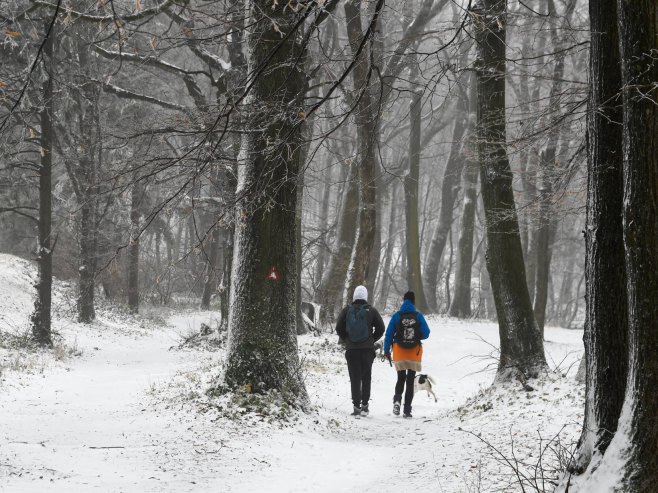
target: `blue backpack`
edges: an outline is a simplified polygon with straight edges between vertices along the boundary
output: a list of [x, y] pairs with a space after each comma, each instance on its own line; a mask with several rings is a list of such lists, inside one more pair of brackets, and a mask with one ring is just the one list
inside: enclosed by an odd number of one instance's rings
[[355, 343], [359, 343], [367, 341], [371, 333], [368, 321], [369, 304], [351, 304], [347, 310], [346, 325], [346, 331], [351, 342]]

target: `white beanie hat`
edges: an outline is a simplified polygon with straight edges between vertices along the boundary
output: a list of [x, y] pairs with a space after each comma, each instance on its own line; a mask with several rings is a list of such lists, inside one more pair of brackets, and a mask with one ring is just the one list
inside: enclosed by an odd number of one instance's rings
[[353, 296], [353, 301], [360, 300], [362, 300], [367, 301], [368, 293], [367, 289], [364, 285], [360, 285], [355, 288]]

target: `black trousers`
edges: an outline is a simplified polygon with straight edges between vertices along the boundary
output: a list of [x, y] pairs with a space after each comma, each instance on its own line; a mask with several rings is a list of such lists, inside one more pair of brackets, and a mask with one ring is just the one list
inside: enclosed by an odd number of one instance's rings
[[371, 384], [371, 370], [375, 355], [374, 349], [368, 348], [363, 349], [347, 349], [345, 355], [347, 362], [351, 386], [351, 393], [353, 405], [357, 407], [368, 404], [370, 398]]
[[394, 401], [401, 402], [402, 398], [402, 394], [406, 384], [406, 389], [404, 397], [404, 410], [408, 413], [411, 409], [411, 405], [414, 395], [414, 381], [416, 372], [412, 370], [403, 370], [397, 372], [398, 376], [395, 388], [395, 392]]

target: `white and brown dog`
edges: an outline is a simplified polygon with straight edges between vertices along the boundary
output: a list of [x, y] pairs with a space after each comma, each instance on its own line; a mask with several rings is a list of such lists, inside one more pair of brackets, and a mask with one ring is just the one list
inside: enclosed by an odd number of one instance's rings
[[438, 400], [432, 389], [434, 382], [433, 378], [426, 374], [418, 374], [415, 376], [414, 387], [414, 393], [417, 393], [418, 391], [425, 390], [428, 394], [428, 398], [431, 394], [437, 403]]

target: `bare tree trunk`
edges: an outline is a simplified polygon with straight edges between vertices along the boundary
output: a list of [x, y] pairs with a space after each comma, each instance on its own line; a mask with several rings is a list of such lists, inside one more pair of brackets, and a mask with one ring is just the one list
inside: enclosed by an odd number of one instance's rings
[[386, 249], [384, 257], [384, 263], [382, 271], [382, 281], [379, 295], [376, 300], [376, 304], [382, 311], [386, 309], [388, 295], [391, 278], [391, 264], [395, 243], [395, 220], [397, 211], [396, 188], [396, 181], [391, 185], [390, 198], [390, 205]]
[[203, 310], [208, 310], [210, 306], [210, 302], [212, 294], [216, 290], [218, 281], [218, 268], [217, 270], [218, 259], [220, 255], [221, 237], [221, 228], [217, 223], [211, 232], [210, 241], [207, 250], [208, 258], [206, 262], [206, 268], [204, 286], [200, 307]]
[[[373, 87], [374, 79], [370, 75], [370, 59], [371, 47], [366, 48], [357, 56], [360, 45], [364, 37], [361, 19], [361, 2], [357, 0], [349, 0], [344, 4], [347, 26], [347, 32], [352, 55], [358, 59], [352, 73], [355, 89], [360, 92], [356, 106], [355, 116], [357, 125], [357, 131], [359, 171], [359, 207], [358, 228], [352, 266], [348, 276], [348, 289], [345, 297], [351, 300], [352, 292], [357, 285], [366, 283], [371, 278], [369, 271], [377, 227], [376, 172], [378, 163], [375, 151], [379, 135], [379, 101], [375, 100]], [[383, 7], [383, 2], [378, 2], [371, 24], [376, 25], [378, 15]], [[373, 287], [366, 285], [371, 293]]]
[[92, 81], [94, 67], [89, 59], [88, 46], [82, 38], [78, 38], [75, 42], [80, 71], [84, 79], [80, 81], [80, 88], [75, 91], [76, 108], [79, 113], [81, 152], [76, 170], [71, 164], [67, 166], [71, 180], [77, 183], [74, 189], [80, 207], [79, 238], [80, 252], [78, 314], [78, 320], [83, 323], [89, 323], [95, 319], [95, 284], [98, 248], [98, 205], [99, 179], [98, 175], [101, 152], [101, 135], [99, 110], [100, 86]]
[[316, 300], [322, 307], [321, 312], [321, 320], [325, 323], [332, 323], [337, 309], [342, 303], [343, 288], [348, 270], [356, 235], [358, 200], [359, 202], [357, 170], [356, 166], [351, 166], [343, 195], [343, 199], [334, 242], [334, 248], [325, 273], [318, 291]]
[[97, 258], [97, 241], [96, 224], [97, 222], [95, 197], [89, 196], [83, 205], [82, 203], [79, 229], [80, 233], [80, 240], [79, 295], [77, 304], [78, 312], [78, 321], [82, 323], [89, 323], [95, 319], [95, 282]]
[[[552, 203], [554, 191], [554, 184], [557, 174], [557, 167], [556, 156], [560, 130], [554, 123], [549, 132], [549, 136], [545, 151], [541, 154], [542, 187], [540, 191], [539, 218], [539, 227], [537, 237], [537, 267], [536, 288], [534, 304], [534, 312], [538, 328], [543, 339], [549, 283], [550, 269], [552, 257], [552, 243], [557, 223]], [[553, 73], [553, 80], [549, 100], [549, 115], [554, 115], [553, 118], [558, 118], [561, 112], [559, 107], [564, 75], [564, 62], [565, 44], [558, 32], [558, 26], [554, 25], [551, 29], [552, 48], [556, 51]], [[568, 25], [575, 9], [576, 1], [571, 1], [563, 15], [561, 22]], [[549, 15], [557, 16], [556, 8], [553, 0], [548, 0]]]
[[128, 279], [127, 294], [129, 311], [132, 313], [138, 313], [139, 309], [139, 271], [140, 239], [141, 227], [140, 223], [141, 211], [141, 204], [143, 189], [137, 181], [137, 177], [135, 174], [133, 181], [131, 192], [130, 225], [130, 233], [128, 251]]
[[[281, 38], [280, 32], [287, 33], [293, 30], [303, 14], [282, 4], [275, 6], [268, 0], [253, 0], [250, 4], [250, 14], [248, 34], [248, 72], [267, 64], [267, 77], [257, 77], [244, 103], [246, 115], [251, 117], [249, 125], [263, 130], [245, 134], [242, 140], [240, 175], [237, 195], [240, 199], [236, 216], [235, 256], [232, 269], [228, 348], [224, 378], [227, 386], [257, 392], [276, 390], [291, 404], [304, 405], [307, 399], [297, 350], [296, 329], [296, 286], [297, 282], [296, 233], [297, 185], [303, 151], [303, 129], [300, 119], [307, 87], [304, 66], [305, 47], [301, 45], [303, 35]], [[277, 207], [265, 207], [268, 202], [274, 203]]]
[[471, 316], [471, 280], [473, 260], [473, 241], [475, 225], [475, 213], [477, 202], [477, 188], [479, 163], [477, 157], [476, 123], [477, 115], [477, 88], [475, 84], [471, 83], [472, 90], [469, 96], [469, 105], [470, 113], [466, 140], [462, 152], [465, 163], [463, 173], [464, 191], [463, 208], [460, 233], [458, 241], [458, 254], [457, 267], [455, 275], [454, 296], [448, 312], [450, 316], [461, 318], [467, 318]]
[[622, 474], [618, 491], [639, 492], [653, 491], [658, 483], [658, 394], [658, 304], [655, 297], [658, 292], [658, 130], [658, 95], [655, 90], [658, 79], [658, 65], [655, 58], [658, 51], [658, 14], [654, 0], [618, 1], [619, 31], [624, 111], [623, 124], [623, 164], [624, 186], [623, 219], [628, 301], [629, 359], [627, 386], [618, 429], [601, 464], [594, 475], [611, 467]]
[[487, 250], [486, 259], [499, 322], [500, 344], [500, 358], [496, 381], [537, 376], [546, 366], [543, 342], [538, 332], [527, 287], [512, 184], [512, 175], [506, 150], [505, 97], [506, 70], [505, 65], [505, 48], [506, 30], [505, 26], [506, 4], [505, 0], [484, 0], [484, 10], [477, 11], [477, 41], [479, 46], [478, 83], [478, 137], [481, 166], [482, 194], [485, 212], [487, 235]]
[[445, 168], [441, 190], [441, 205], [438, 223], [433, 235], [425, 262], [425, 277], [427, 302], [431, 311], [437, 311], [438, 307], [436, 295], [439, 278], [440, 267], [445, 247], [453, 221], [453, 213], [454, 205], [459, 193], [460, 179], [464, 164], [460, 151], [468, 117], [468, 97], [461, 92], [456, 108], [455, 117], [450, 154]]
[[314, 276], [315, 286], [314, 293], [317, 298], [317, 292], [321, 284], [326, 265], [325, 257], [327, 253], [326, 246], [328, 223], [328, 216], [331, 191], [332, 167], [327, 165], [323, 177], [323, 185], [324, 185], [322, 198], [319, 205], [319, 212], [318, 229], [319, 233], [317, 254], [314, 272]]
[[219, 286], [220, 306], [221, 325], [227, 328], [230, 312], [231, 273], [232, 272], [234, 245], [234, 227], [230, 227], [226, 229], [226, 237], [223, 244], [223, 252], [222, 279]]
[[40, 164], [38, 172], [39, 178], [39, 202], [38, 245], [37, 258], [39, 270], [36, 286], [37, 294], [34, 311], [31, 316], [32, 334], [37, 343], [43, 346], [52, 346], [51, 329], [52, 273], [52, 259], [54, 244], [51, 240], [52, 222], [52, 156], [54, 133], [53, 127], [54, 109], [53, 87], [54, 81], [54, 65], [53, 61], [55, 32], [51, 32], [43, 44], [43, 73], [45, 78], [43, 86], [43, 106], [40, 112]]
[[410, 121], [409, 170], [404, 179], [406, 248], [407, 252], [407, 285], [415, 294], [416, 307], [422, 312], [426, 312], [427, 310], [421, 275], [419, 227], [418, 196], [420, 161], [421, 105], [421, 94], [415, 91], [412, 95], [410, 110]]
[[297, 195], [296, 202], [296, 225], [295, 252], [297, 277], [295, 291], [296, 321], [296, 331], [297, 335], [302, 335], [308, 332], [303, 320], [301, 308], [302, 298], [302, 268], [303, 264], [302, 260], [302, 228], [303, 208], [304, 174], [304, 166], [308, 150], [309, 142], [307, 137], [307, 141], [302, 144], [303, 146], [300, 158], [300, 170], [297, 182], [296, 191]]

